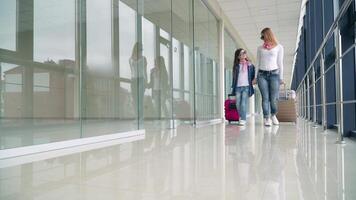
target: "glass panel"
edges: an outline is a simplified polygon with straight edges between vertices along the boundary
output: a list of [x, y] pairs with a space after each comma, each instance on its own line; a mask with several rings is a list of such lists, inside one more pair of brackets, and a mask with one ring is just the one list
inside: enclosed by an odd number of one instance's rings
[[192, 73], [192, 60], [191, 51], [188, 46], [184, 45], [184, 55], [183, 53], [184, 59], [184, 80], [182, 80], [184, 84], [184, 90], [192, 92], [194, 92], [189, 90], [193, 87], [191, 85]]
[[148, 74], [147, 80], [144, 80], [146, 85], [145, 90], [143, 111], [145, 119], [144, 124], [146, 129], [161, 127], [169, 127], [172, 116], [172, 106], [171, 77], [172, 72], [171, 59], [171, 0], [150, 1], [148, 0], [143, 0], [144, 9], [143, 10], [144, 15], [142, 19], [142, 32], [143, 54], [144, 59], [147, 61], [147, 67], [141, 68], [141, 70], [144, 70], [144, 74]]
[[87, 41], [87, 65], [88, 71], [94, 74], [111, 74], [114, 72], [112, 64], [112, 55], [111, 51], [112, 37], [111, 30], [112, 32], [111, 21], [112, 17], [111, 6], [111, 0], [104, 0], [100, 1], [96, 0], [87, 0], [86, 7], [87, 5], [86, 17], [86, 21], [87, 35], [86, 33]]
[[0, 63], [1, 75], [1, 100], [0, 102], [1, 108], [0, 110], [2, 119], [7, 118], [21, 117], [21, 109], [16, 109], [21, 106], [21, 101], [23, 82], [23, 74], [18, 72], [23, 70], [23, 67], [13, 64], [4, 63]]
[[225, 98], [226, 100], [227, 96], [231, 91], [232, 80], [233, 66], [234, 58], [234, 54], [237, 48], [237, 46], [235, 42], [227, 31], [225, 29], [224, 36], [224, 53], [225, 75]]
[[[159, 90], [160, 86], [160, 72], [156, 66], [156, 60], [155, 56], [156, 52], [156, 28], [155, 24], [144, 18], [142, 20], [142, 26], [143, 54], [145, 61], [146, 59], [145, 67], [143, 68], [145, 76], [145, 84], [149, 83], [148, 88], [145, 88], [144, 95], [144, 110], [144, 116], [146, 120], [150, 119], [151, 120], [158, 119], [160, 116], [160, 100], [159, 95], [160, 96]], [[146, 73], [150, 72], [149, 77]], [[152, 90], [148, 89], [152, 87]], [[157, 94], [156, 92], [157, 89]]]
[[[15, 34], [20, 42], [18, 44], [19, 51], [17, 58], [9, 57], [8, 62], [0, 62], [1, 85], [0, 94], [0, 105], [1, 127], [0, 142], [1, 149], [3, 149], [75, 139], [80, 137], [79, 114], [79, 94], [78, 90], [79, 84], [78, 67], [75, 60], [75, 5], [73, 1], [67, 0], [62, 1], [46, 0], [35, 0], [33, 5], [22, 3], [25, 1], [18, 1], [18, 22], [9, 20], [10, 27], [17, 26], [19, 31]], [[16, 15], [16, 10], [9, 8], [12, 14]], [[57, 39], [60, 34], [62, 39]], [[20, 65], [18, 59], [22, 60]]]
[[218, 117], [220, 111], [219, 106], [219, 102], [217, 90], [219, 87], [219, 72], [217, 62], [218, 64], [218, 24], [216, 19], [206, 6], [199, 1], [195, 1], [195, 14], [194, 12], [195, 18], [194, 24], [195, 28], [195, 50], [196, 54], [195, 59], [195, 67], [196, 101], [196, 120], [210, 120]]
[[208, 107], [212, 108], [209, 114], [212, 116], [209, 118], [214, 119], [219, 118], [220, 111], [219, 96], [218, 89], [219, 91], [220, 79], [220, 74], [218, 62], [219, 62], [219, 49], [218, 26], [218, 22], [214, 15], [210, 12], [209, 13], [209, 40], [208, 44], [209, 50], [209, 56], [211, 59], [211, 66], [210, 70], [211, 84], [212, 84], [209, 88], [210, 92], [209, 92], [212, 96], [212, 102], [208, 102], [212, 104]]
[[54, 0], [35, 0], [34, 3], [34, 49], [34, 60], [39, 62], [52, 61], [58, 63], [59, 60], [69, 59], [74, 61], [75, 53], [75, 2], [71, 0], [64, 0], [60, 1]]
[[172, 0], [172, 30], [174, 39], [173, 50], [173, 62], [174, 94], [173, 106], [174, 110], [174, 115], [175, 119], [189, 123], [193, 123], [194, 117], [194, 91], [193, 60], [193, 24], [192, 1], [188, 0]]
[[[135, 96], [130, 94], [137, 94], [137, 88], [133, 89], [134, 85], [128, 86], [131, 82], [129, 79], [133, 78], [130, 68], [136, 64], [132, 59], [132, 51], [136, 51], [135, 46], [135, 29], [129, 26], [130, 35], [126, 32], [127, 25], [119, 23], [126, 19], [125, 24], [130, 20], [135, 25], [136, 16], [136, 12], [131, 8], [125, 4], [120, 2], [115, 9], [112, 9], [112, 0], [101, 1], [97, 0], [88, 0], [86, 3], [87, 8], [86, 13], [87, 41], [86, 46], [87, 52], [86, 59], [87, 57], [86, 66], [83, 66], [84, 77], [83, 86], [82, 99], [83, 108], [82, 112], [85, 119], [83, 129], [83, 136], [87, 137], [106, 134], [110, 134], [138, 129], [137, 128], [137, 108]], [[113, 41], [119, 36], [115, 34], [121, 32], [123, 32], [123, 36], [127, 36], [119, 47], [119, 42]], [[121, 10], [121, 15], [122, 19], [118, 18]], [[119, 73], [123, 71], [123, 77]], [[116, 52], [115, 49], [123, 50]]]
[[[335, 66], [336, 59], [335, 54], [336, 51], [335, 46], [335, 38], [334, 33], [329, 39], [326, 44], [325, 49], [325, 58], [324, 62], [325, 68], [325, 87], [327, 88], [325, 96], [326, 96], [326, 103], [331, 103], [336, 102], [336, 87]], [[326, 106], [327, 118], [327, 125], [330, 127], [335, 126], [333, 125], [337, 123], [336, 112], [336, 106], [334, 105], [328, 105]]]
[[195, 21], [194, 22], [194, 30], [195, 28], [194, 36], [195, 42], [194, 40], [195, 48], [194, 46], [195, 52], [195, 98], [196, 120], [203, 120], [209, 117], [207, 112], [205, 108], [207, 107], [206, 96], [207, 94], [204, 93], [204, 88], [208, 84], [203, 82], [207, 80], [206, 74], [207, 66], [206, 55], [208, 55], [208, 33], [209, 35], [208, 24], [209, 21], [208, 16], [208, 9], [199, 1], [194, 1], [194, 12], [195, 10], [194, 17]]
[[118, 116], [121, 121], [126, 124], [130, 124], [134, 127], [138, 128], [138, 103], [142, 104], [142, 100], [140, 103], [138, 98], [137, 69], [137, 62], [134, 61], [134, 57], [136, 58], [137, 53], [142, 50], [137, 42], [137, 14], [136, 10], [138, 1], [134, 0], [119, 1], [119, 44], [115, 43], [117, 45], [119, 45], [119, 78], [120, 90], [119, 101], [118, 105], [119, 111]]
[[16, 1], [12, 0], [1, 0], [0, 3], [0, 48], [6, 49], [9, 50], [16, 50]]
[[[216, 118], [219, 113], [219, 101], [218, 30], [218, 21], [201, 1], [180, 0], [122, 0], [118, 1], [106, 0], [88, 0], [84, 1], [62, 0], [33, 0], [33, 4], [20, 1], [2, 0], [0, 4], [0, 27], [9, 27], [0, 31], [0, 48], [14, 51], [15, 58], [7, 55], [7, 61], [0, 61], [0, 114], [1, 120], [0, 149], [9, 148], [122, 132], [141, 128], [144, 124], [146, 129], [169, 127], [173, 118], [192, 123], [195, 106], [199, 120]], [[193, 24], [196, 24], [196, 47], [193, 46]], [[195, 22], [193, 22], [193, 5], [196, 7]]]
[[173, 39], [173, 75], [174, 73], [173, 80], [173, 88], [179, 90], [184, 88], [181, 88], [181, 65], [182, 67], [181, 62], [182, 62], [181, 60], [182, 56], [180, 42], [174, 38]]
[[119, 47], [120, 57], [119, 61], [120, 65], [120, 77], [126, 81], [126, 82], [130, 81], [133, 72], [131, 72], [129, 62], [133, 49], [137, 40], [136, 39], [137, 35], [136, 34], [136, 25], [137, 27], [136, 18], [136, 12], [132, 7], [128, 6], [127, 2], [126, 0], [123, 4], [120, 0], [119, 5]]

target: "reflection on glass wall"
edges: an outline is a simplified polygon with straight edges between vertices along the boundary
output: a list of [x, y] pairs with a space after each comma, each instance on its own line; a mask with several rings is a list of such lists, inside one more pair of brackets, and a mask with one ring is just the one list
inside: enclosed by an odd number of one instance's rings
[[173, 44], [173, 50], [172, 54], [173, 60], [173, 98], [174, 118], [186, 121], [194, 121], [194, 87], [193, 64], [193, 21], [192, 2], [189, 0], [172, 0], [172, 22]]
[[172, 118], [172, 92], [171, 88], [172, 72], [171, 60], [172, 62], [171, 47], [172, 38], [171, 31], [171, 0], [161, 0], [154, 3], [152, 1], [144, 0], [143, 16], [142, 21], [142, 32], [143, 54], [147, 61], [147, 69], [146, 73], [148, 74], [146, 82], [143, 111], [145, 119], [145, 127], [150, 129], [151, 123], [149, 122], [160, 120], [164, 127], [169, 127], [170, 123], [169, 122]]
[[228, 94], [231, 93], [232, 77], [234, 61], [234, 56], [235, 52], [238, 47], [236, 43], [227, 31], [226, 29], [224, 32], [224, 59], [225, 71], [225, 99], [226, 99]]
[[2, 0], [0, 3], [0, 48], [2, 49], [11, 50], [15, 50], [16, 48], [16, 1], [12, 0]]
[[218, 96], [219, 86], [218, 21], [205, 5], [198, 0], [193, 2], [189, 0], [162, 0], [158, 1], [138, 0], [91, 0], [81, 1], [33, 0], [32, 4], [26, 0], [1, 0], [0, 5], [0, 27], [8, 27], [0, 29], [0, 114], [1, 120], [0, 149], [11, 148], [128, 131], [153, 127], [167, 128], [174, 119], [191, 123], [197, 120], [207, 120], [219, 117], [219, 100]]
[[219, 115], [219, 103], [218, 90], [219, 86], [218, 45], [218, 23], [215, 17], [201, 1], [194, 1], [194, 27], [195, 29], [194, 33], [195, 45], [194, 49], [195, 59], [195, 92], [196, 120], [207, 120], [217, 118]]
[[[120, 2], [113, 5], [111, 0], [97, 1], [99, 0], [88, 0], [86, 3], [86, 42], [84, 47], [86, 50], [86, 60], [83, 60], [82, 71], [83, 75], [82, 84], [82, 105], [83, 127], [82, 133], [84, 137], [134, 130], [137, 128], [136, 118], [137, 114], [136, 103], [137, 98], [133, 98], [132, 94], [138, 94], [135, 92], [131, 92], [131, 80], [123, 80], [120, 71], [124, 73], [128, 79], [132, 79], [130, 68], [136, 63], [132, 59], [133, 56], [132, 51], [136, 56], [135, 39], [135, 29], [128, 28], [131, 32], [128, 34], [123, 33], [126, 38], [122, 45], [126, 46], [122, 52], [126, 55], [122, 57], [119, 44], [120, 24], [119, 12], [122, 11], [122, 18], [135, 24], [136, 18], [136, 11], [125, 4]], [[123, 57], [122, 62], [118, 62]]]
[[[0, 1], [0, 9], [7, 9], [0, 14], [0, 23], [8, 23], [9, 29], [1, 27], [0, 42], [0, 72], [1, 76], [0, 99], [0, 114], [1, 118], [0, 125], [0, 149], [39, 144], [71, 139], [80, 138], [79, 109], [79, 68], [75, 54], [75, 2], [68, 0], [61, 1], [45, 0], [34, 0], [32, 4], [22, 0], [16, 1]], [[11, 50], [6, 52], [2, 50]]]
[[[137, 23], [136, 0], [126, 0], [124, 1], [120, 1], [118, 5], [118, 14], [119, 18], [115, 22], [116, 26], [118, 26], [118, 36], [116, 35], [115, 43], [118, 45], [118, 52], [116, 52], [119, 56], [115, 63], [118, 63], [118, 67], [116, 72], [117, 76], [117, 80], [116, 81], [121, 91], [117, 101], [121, 103], [115, 103], [118, 108], [118, 118], [122, 120], [124, 124], [132, 126], [137, 127], [136, 119], [138, 118], [138, 98], [136, 98], [138, 93], [137, 82], [137, 72], [134, 70], [137, 69], [136, 60], [142, 60], [142, 56], [138, 56], [139, 46], [137, 42]], [[119, 40], [117, 43], [117, 39]]]
[[[75, 2], [71, 0], [64, 0], [60, 1], [54, 0], [34, 0], [33, 10], [34, 14], [33, 25], [33, 60], [40, 62], [48, 61], [49, 62], [57, 62], [64, 59], [74, 60], [75, 54]], [[29, 51], [31, 46], [26, 46]], [[29, 3], [28, 9], [31, 8]]]

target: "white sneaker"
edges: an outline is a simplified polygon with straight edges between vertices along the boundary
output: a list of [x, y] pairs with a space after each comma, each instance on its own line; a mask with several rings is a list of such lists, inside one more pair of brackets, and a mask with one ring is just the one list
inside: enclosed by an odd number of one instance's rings
[[269, 118], [265, 118], [264, 121], [264, 125], [267, 126], [271, 126], [272, 124], [271, 119]]
[[272, 118], [272, 121], [274, 125], [279, 125], [279, 122], [276, 116], [274, 115], [270, 118]]
[[238, 125], [243, 126], [247, 125], [246, 124], [246, 121], [244, 120], [240, 120]]

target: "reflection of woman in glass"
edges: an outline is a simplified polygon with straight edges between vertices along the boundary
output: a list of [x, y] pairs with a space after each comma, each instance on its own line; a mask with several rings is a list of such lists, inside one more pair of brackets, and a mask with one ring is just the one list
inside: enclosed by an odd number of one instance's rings
[[138, 109], [139, 113], [136, 113], [140, 118], [143, 117], [143, 105], [145, 86], [147, 82], [147, 62], [146, 58], [142, 55], [143, 50], [142, 48], [142, 44], [137, 42], [134, 46], [130, 60], [129, 60], [131, 72], [131, 91], [133, 99], [134, 111]]
[[163, 110], [165, 117], [168, 117], [168, 109], [166, 105], [166, 102], [168, 94], [169, 88], [168, 77], [168, 73], [165, 65], [164, 56], [160, 56], [155, 59], [155, 65], [150, 74], [150, 79], [149, 88], [152, 88], [152, 95], [153, 101], [157, 115], [156, 116], [160, 117], [161, 113], [161, 108], [163, 108]]

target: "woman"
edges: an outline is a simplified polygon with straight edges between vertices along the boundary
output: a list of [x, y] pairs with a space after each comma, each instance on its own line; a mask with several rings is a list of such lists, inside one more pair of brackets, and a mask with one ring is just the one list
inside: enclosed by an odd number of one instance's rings
[[[283, 84], [283, 62], [284, 50], [283, 46], [279, 44], [275, 36], [270, 28], [264, 28], [261, 32], [261, 38], [264, 42], [262, 46], [258, 47], [257, 52], [257, 80], [258, 86], [260, 90], [262, 98], [262, 107], [264, 118], [264, 125], [267, 126], [276, 125], [280, 124], [276, 116], [278, 109], [278, 96], [280, 84]], [[255, 84], [256, 82], [256, 78], [253, 82]]]
[[[133, 98], [133, 102], [134, 110], [136, 111], [135, 114], [138, 115], [140, 120], [143, 118], [143, 113], [142, 111], [143, 107], [145, 87], [147, 84], [147, 61], [143, 54], [142, 44], [137, 42], [134, 46], [132, 52], [131, 56], [129, 60], [131, 72], [131, 93]], [[141, 113], [136, 112], [141, 110]]]
[[255, 76], [255, 69], [253, 65], [248, 61], [247, 54], [245, 50], [240, 48], [235, 51], [235, 54], [233, 71], [232, 94], [236, 95], [236, 107], [239, 113], [240, 117], [239, 125], [244, 126], [246, 125], [246, 114], [248, 97], [250, 97], [254, 94], [254, 90], [252, 82]]

